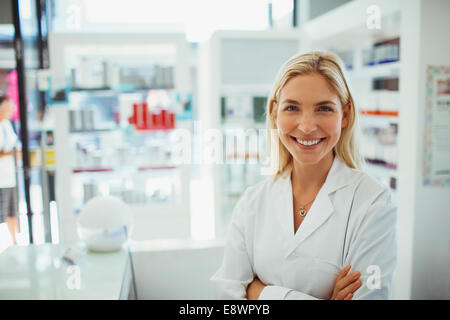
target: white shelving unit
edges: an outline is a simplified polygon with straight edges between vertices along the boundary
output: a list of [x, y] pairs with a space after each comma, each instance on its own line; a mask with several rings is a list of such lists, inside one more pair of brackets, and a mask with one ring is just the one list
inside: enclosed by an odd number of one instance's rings
[[[450, 47], [447, 39], [449, 35], [449, 21], [446, 16], [450, 8], [449, 2], [444, 0], [431, 1], [417, 0], [358, 0], [349, 2], [303, 25], [302, 51], [317, 49], [340, 50], [354, 50], [355, 69], [347, 72], [355, 95], [356, 103], [363, 107], [360, 92], [368, 92], [367, 80], [373, 77], [399, 75], [399, 83], [397, 115], [395, 121], [398, 125], [398, 144], [397, 170], [383, 170], [386, 172], [372, 171], [374, 175], [386, 176], [393, 173], [397, 178], [397, 186], [396, 195], [398, 206], [397, 238], [398, 242], [398, 257], [397, 270], [393, 280], [393, 299], [427, 298], [448, 296], [448, 281], [443, 283], [442, 278], [449, 278], [448, 265], [442, 266], [449, 258], [448, 250], [433, 253], [429, 250], [449, 241], [448, 232], [436, 233], [444, 225], [449, 226], [448, 209], [449, 204], [448, 187], [435, 188], [425, 187], [422, 183], [426, 81], [426, 66], [431, 65], [450, 65]], [[371, 67], [361, 67], [361, 51], [376, 42], [394, 37], [400, 37], [400, 62]], [[368, 23], [379, 16], [380, 28], [370, 28]], [[372, 115], [370, 122], [380, 125], [385, 119]], [[424, 277], [423, 274], [433, 274], [432, 268], [437, 276]], [[436, 203], [432, 210], [429, 203]], [[395, 117], [389, 117], [390, 122]]]
[[[190, 169], [185, 165], [172, 166], [168, 163], [152, 164], [150, 160], [146, 163], [145, 159], [139, 163], [129, 153], [132, 148], [125, 148], [119, 156], [129, 163], [118, 165], [100, 165], [96, 167], [77, 167], [74, 163], [76, 140], [87, 134], [103, 139], [109, 135], [112, 145], [123, 137], [128, 131], [144, 140], [142, 147], [155, 137], [132, 129], [128, 126], [126, 117], [130, 115], [133, 103], [140, 103], [145, 91], [162, 88], [146, 88], [138, 94], [129, 93], [123, 94], [119, 88], [112, 92], [118, 96], [118, 110], [121, 118], [120, 124], [108, 129], [95, 127], [100, 130], [70, 132], [73, 125], [70, 121], [69, 110], [80, 110], [86, 106], [80, 105], [81, 98], [80, 94], [89, 94], [91, 89], [100, 94], [109, 92], [103, 88], [91, 88], [92, 83], [79, 82], [76, 96], [69, 95], [68, 102], [59, 105], [54, 103], [51, 108], [53, 117], [56, 165], [56, 197], [58, 206], [60, 241], [76, 241], [78, 237], [76, 231], [77, 214], [84, 203], [83, 196], [83, 183], [92, 181], [99, 185], [103, 184], [107, 190], [100, 190], [99, 194], [111, 194], [111, 187], [107, 184], [113, 180], [127, 180], [139, 190], [139, 194], [124, 195], [125, 198], [135, 199], [128, 201], [133, 215], [133, 222], [130, 238], [135, 241], [142, 241], [161, 238], [189, 238], [191, 226], [190, 215], [190, 198], [189, 191]], [[123, 66], [167, 66], [173, 69], [173, 87], [167, 89], [179, 94], [190, 94], [188, 46], [184, 34], [128, 34], [50, 33], [49, 38], [49, 49], [52, 66], [50, 71], [52, 90], [63, 89], [71, 85], [70, 81], [71, 69], [82, 70], [83, 58], [94, 59], [98, 57], [119, 63]], [[173, 197], [167, 201], [150, 201], [152, 189], [155, 183], [163, 178], [171, 180]], [[190, 120], [176, 121], [176, 127], [191, 130], [192, 124]], [[122, 184], [123, 189], [133, 189]], [[107, 151], [101, 157], [108, 157]], [[109, 156], [113, 162], [117, 160]], [[150, 150], [147, 155], [151, 157]], [[105, 90], [100, 92], [95, 89]]]
[[[372, 79], [383, 77], [398, 77], [401, 84], [404, 74], [404, 41], [405, 31], [402, 14], [406, 8], [404, 1], [371, 1], [361, 0], [350, 2], [327, 13], [309, 22], [303, 27], [307, 40], [302, 50], [328, 50], [339, 53], [352, 51], [353, 60], [352, 67], [345, 70], [347, 80], [354, 99], [359, 116], [359, 124], [361, 131], [361, 150], [365, 158], [381, 158], [385, 157], [384, 153], [389, 153], [389, 160], [395, 163], [398, 169], [402, 167], [397, 154], [398, 146], [400, 142], [397, 136], [394, 146], [385, 147], [379, 144], [375, 135], [375, 128], [386, 130], [393, 122], [401, 131], [403, 124], [400, 116], [404, 110], [401, 105], [402, 95], [406, 94], [405, 88], [401, 88], [398, 92], [383, 92], [372, 90]], [[363, 63], [364, 50], [371, 48], [374, 44], [394, 38], [400, 38], [400, 44], [399, 61], [367, 66]], [[399, 170], [367, 162], [363, 167], [366, 172], [386, 185], [398, 189]], [[398, 273], [394, 281], [393, 298], [404, 298], [408, 290], [409, 280], [405, 274]], [[367, 9], [375, 7], [380, 28], [369, 28], [367, 23], [371, 19], [370, 14], [374, 12]], [[406, 255], [399, 258], [402, 272], [411, 270]], [[391, 189], [394, 201], [398, 203], [397, 190]]]
[[[52, 62], [51, 71], [52, 80], [54, 80], [54, 86], [59, 88], [68, 85], [67, 80], [70, 75], [71, 69], [80, 63], [80, 58], [87, 56], [107, 58], [125, 65], [138, 66], [143, 67], [156, 64], [169, 65], [173, 65], [174, 69], [174, 86], [178, 92], [183, 93], [189, 92], [190, 88], [189, 81], [188, 45], [184, 33], [176, 34], [118, 33], [103, 33], [99, 34], [95, 33], [49, 33], [49, 55]], [[83, 67], [82, 63], [78, 67]]]
[[[392, 299], [408, 299], [414, 295], [414, 275], [418, 272], [426, 273], [426, 266], [421, 259], [434, 258], [423, 245], [413, 247], [413, 243], [437, 243], [432, 236], [414, 222], [418, 220], [425, 224], [432, 223], [421, 213], [430, 211], [425, 204], [432, 200], [438, 203], [448, 203], [444, 188], [440, 190], [423, 187], [421, 179], [423, 148], [426, 66], [430, 64], [449, 65], [449, 46], [442, 35], [448, 32], [448, 23], [444, 12], [448, 12], [448, 2], [441, 0], [431, 2], [422, 0], [399, 0], [395, 1], [381, 0], [359, 0], [349, 2], [302, 25], [298, 31], [299, 51], [308, 51], [318, 49], [341, 51], [351, 50], [355, 51], [353, 71], [346, 71], [357, 104], [367, 111], [374, 107], [363, 103], [364, 99], [386, 111], [398, 111], [397, 117], [363, 116], [370, 117], [370, 122], [381, 125], [387, 122], [395, 122], [398, 126], [398, 144], [397, 170], [376, 170], [371, 172], [375, 175], [384, 176], [394, 175], [397, 179], [396, 198], [398, 205], [398, 267], [394, 278]], [[201, 119], [213, 127], [220, 125], [220, 96], [225, 89], [245, 92], [245, 87], [237, 83], [224, 83], [223, 79], [222, 48], [224, 35], [217, 34], [209, 41], [200, 55], [200, 105]], [[366, 67], [362, 65], [362, 50], [379, 41], [400, 37], [400, 61], [382, 65]], [[392, 99], [399, 102], [387, 106], [382, 95], [361, 99], [361, 93], [370, 93], [370, 80], [375, 77], [399, 75], [398, 96]], [[210, 176], [215, 176], [214, 195], [215, 207], [210, 210], [215, 213], [215, 223], [216, 237], [220, 237], [224, 230], [220, 220], [221, 214], [217, 204], [221, 194], [217, 170], [209, 169]], [[448, 210], [441, 204], [427, 217], [448, 223]], [[368, 27], [367, 22], [374, 17], [367, 9], [376, 6], [380, 24], [380, 29]], [[258, 55], [259, 51], [243, 50], [234, 55]], [[436, 279], [432, 281], [436, 286], [443, 287], [442, 281]], [[242, 33], [239, 39], [251, 38], [250, 34]], [[260, 88], [258, 83], [246, 84], [254, 89]], [[267, 82], [266, 90], [270, 89], [273, 78]], [[448, 236], [441, 235], [439, 239], [448, 242]], [[417, 284], [416, 296], [423, 296]], [[434, 228], [440, 228], [441, 222], [433, 223]], [[449, 257], [447, 252], [444, 257]]]
[[0, 51], [0, 69], [14, 69], [16, 65], [15, 58], [15, 54], [14, 49], [10, 48], [1, 48]]
[[[130, 206], [132, 217], [132, 227], [130, 237], [133, 241], [138, 241], [165, 238], [190, 238], [190, 198], [189, 191], [190, 173], [189, 168], [185, 165], [172, 166], [168, 163], [152, 166], [148, 166], [145, 162], [119, 165], [83, 167], [75, 167], [72, 162], [75, 157], [75, 144], [81, 135], [92, 133], [70, 133], [68, 106], [54, 106], [52, 110], [55, 121], [54, 135], [56, 162], [56, 190], [61, 236], [61, 241], [73, 241], [78, 239], [76, 232], [77, 215], [87, 199], [83, 186], [92, 184], [96, 186], [96, 190], [92, 196], [101, 195], [111, 195], [121, 198]], [[152, 194], [154, 187], [165, 188], [164, 181], [167, 186], [169, 199], [153, 200]], [[125, 129], [117, 128], [107, 131], [93, 133], [98, 136], [113, 135], [119, 137], [125, 133]], [[123, 156], [128, 162], [133, 160], [133, 156], [129, 154], [136, 146], [123, 150]], [[155, 138], [150, 136], [143, 139], [147, 142]], [[119, 144], [110, 146], [120, 148]], [[120, 193], [115, 192], [116, 188]], [[108, 156], [105, 151], [104, 156]]]
[[[282, 64], [290, 57], [298, 53], [300, 49], [300, 34], [298, 30], [268, 30], [264, 31], [217, 31], [208, 42], [201, 44], [199, 52], [199, 119], [204, 128], [211, 128], [220, 129], [224, 137], [234, 129], [264, 129], [266, 124], [262, 121], [255, 122], [252, 110], [254, 106], [253, 97], [268, 97], [274, 80]], [[206, 214], [214, 213], [214, 223], [208, 227], [214, 229], [215, 239], [225, 236], [234, 206], [246, 187], [264, 178], [259, 172], [260, 166], [256, 164], [233, 164], [230, 160], [224, 164], [203, 165], [203, 179], [214, 181], [210, 191], [214, 201]], [[261, 147], [259, 156], [263, 158], [264, 147]], [[221, 102], [221, 97], [225, 97], [225, 109]], [[234, 156], [246, 157], [238, 152]], [[234, 157], [228, 153], [227, 157]]]
[[[357, 106], [359, 100], [373, 102], [372, 106], [367, 104], [363, 110], [373, 108], [385, 110], [395, 108], [397, 112], [400, 106], [392, 100], [399, 97], [386, 93], [371, 93], [372, 79], [376, 77], [398, 75], [401, 67], [400, 62], [367, 66], [362, 66], [362, 50], [378, 41], [399, 36], [400, 30], [398, 7], [389, 6], [389, 10], [383, 10], [382, 22], [390, 25], [388, 30], [361, 30], [361, 26], [365, 27], [366, 10], [359, 21], [341, 18], [350, 11], [361, 11], [367, 7], [357, 1], [355, 3], [342, 7], [309, 22], [299, 30], [287, 31], [272, 30], [260, 32], [218, 32], [200, 49], [200, 117], [204, 126], [214, 128], [219, 127], [223, 130], [234, 126], [230, 123], [223, 123], [220, 112], [221, 108], [220, 97], [238, 95], [245, 96], [268, 95], [279, 68], [289, 57], [302, 51], [321, 49], [336, 51], [351, 50], [355, 52], [353, 69], [346, 71], [350, 84], [356, 86], [352, 89]], [[214, 191], [214, 207], [210, 210], [215, 212], [215, 227], [216, 237], [223, 236], [226, 232], [228, 222], [233, 207], [239, 197], [240, 192], [224, 206], [222, 201], [226, 198], [225, 191], [228, 181], [222, 178], [223, 167], [216, 165], [207, 172], [215, 182]], [[367, 164], [366, 169], [383, 182], [390, 185], [390, 178], [397, 178], [395, 170]], [[383, 127], [393, 122], [398, 123], [398, 117], [364, 115], [365, 120]], [[269, 61], [277, 61], [278, 65], [265, 77], [257, 74], [252, 68], [272, 68], [263, 64], [262, 59]], [[251, 128], [264, 128], [264, 124], [256, 124], [241, 118], [238, 125], [244, 129]], [[281, 49], [279, 43], [284, 40], [290, 42], [293, 47]], [[336, 31], [329, 28], [330, 21], [339, 21]], [[359, 98], [355, 92], [367, 92], [373, 95]], [[250, 41], [262, 41], [260, 51]], [[248, 74], [255, 74], [255, 79], [248, 79]], [[243, 189], [249, 185], [244, 183], [240, 188]], [[243, 176], [246, 172], [240, 169]], [[385, 1], [379, 5], [387, 5]], [[238, 70], [233, 72], [232, 67]]]
[[[401, 91], [372, 90], [372, 85], [375, 78], [399, 78], [402, 66], [402, 52], [400, 48], [400, 61], [385, 63], [376, 63], [372, 65], [364, 65], [363, 60], [364, 50], [370, 50], [376, 43], [400, 37], [400, 47], [402, 42], [401, 15], [401, 1], [355, 1], [346, 4], [307, 23], [303, 28], [307, 40], [301, 50], [328, 50], [338, 53], [351, 52], [352, 60], [351, 67], [345, 71], [360, 119], [360, 127], [363, 132], [370, 132], [370, 129], [388, 130], [391, 125], [400, 126], [399, 121]], [[398, 141], [394, 141], [394, 145], [385, 147], [373, 139], [363, 134], [361, 138], [363, 155], [368, 161], [385, 162], [388, 167], [368, 163], [363, 167], [367, 172], [388, 186], [394, 187], [397, 176], [395, 168], [398, 164], [398, 160], [396, 156]], [[373, 19], [373, 10], [367, 10], [371, 7], [375, 8], [380, 28], [371, 27], [370, 23]], [[392, 187], [393, 195], [396, 190]], [[386, 149], [386, 156], [382, 153]], [[329, 28], [330, 24], [334, 28]]]

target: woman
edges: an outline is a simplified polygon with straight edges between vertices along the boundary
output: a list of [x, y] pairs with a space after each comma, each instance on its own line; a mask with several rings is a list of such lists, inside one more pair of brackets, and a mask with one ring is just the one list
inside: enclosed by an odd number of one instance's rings
[[278, 169], [275, 176], [247, 189], [236, 206], [233, 214], [222, 265], [211, 279], [220, 299], [230, 299], [386, 299], [390, 296], [392, 276], [396, 262], [396, 211], [390, 200], [389, 189], [360, 170], [360, 157], [355, 142], [356, 110], [344, 76], [339, 58], [332, 53], [313, 52], [292, 57], [281, 69], [269, 98], [267, 117], [268, 129], [278, 130]]
[[17, 226], [18, 226], [16, 199], [16, 182], [14, 158], [13, 151], [17, 141], [17, 137], [12, 127], [10, 119], [12, 115], [12, 110], [11, 101], [0, 93], [0, 223], [6, 222], [12, 238], [13, 244], [17, 244], [16, 235]]

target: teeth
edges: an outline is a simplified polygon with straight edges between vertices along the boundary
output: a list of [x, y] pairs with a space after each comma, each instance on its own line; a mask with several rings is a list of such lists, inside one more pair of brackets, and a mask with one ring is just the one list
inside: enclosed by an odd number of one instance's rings
[[307, 141], [301, 140], [297, 138], [296, 137], [296, 141], [301, 144], [307, 146], [315, 145], [316, 144], [320, 142], [322, 140], [320, 139]]

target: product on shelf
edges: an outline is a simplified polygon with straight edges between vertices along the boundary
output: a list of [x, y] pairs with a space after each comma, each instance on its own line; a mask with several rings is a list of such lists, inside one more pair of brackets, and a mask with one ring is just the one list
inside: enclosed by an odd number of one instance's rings
[[220, 100], [221, 112], [221, 122], [232, 122], [239, 123], [240, 121], [244, 121], [256, 123], [265, 123], [265, 115], [267, 104], [267, 97], [263, 96], [255, 95], [255, 96], [244, 94], [236, 94], [230, 95], [221, 96]]
[[175, 114], [169, 110], [162, 108], [158, 109], [148, 110], [148, 106], [145, 102], [143, 103], [137, 103], [133, 104], [133, 113], [131, 117], [129, 117], [129, 123], [134, 125], [137, 130], [167, 130], [175, 128]]
[[374, 46], [375, 58], [375, 62], [380, 64], [382, 63], [386, 63], [398, 61], [400, 56], [399, 49], [399, 43], [400, 39], [398, 38], [394, 38], [396, 39], [392, 39], [376, 43]]
[[266, 114], [267, 101], [267, 97], [259, 96], [254, 96], [253, 99], [253, 118], [254, 122], [260, 123], [264, 123], [266, 118], [265, 116]]
[[95, 130], [96, 117], [95, 112], [93, 109], [81, 109], [79, 110], [70, 110], [69, 115], [70, 131], [78, 131]]
[[400, 60], [400, 53], [399, 47], [400, 38], [399, 37], [393, 39], [382, 41], [374, 44], [372, 48], [368, 48], [363, 51], [363, 65], [370, 65], [368, 66], [379, 64], [395, 62]]
[[399, 89], [399, 78], [397, 77], [384, 77], [380, 78], [375, 78], [372, 83], [372, 89], [375, 90], [381, 90], [398, 91]]

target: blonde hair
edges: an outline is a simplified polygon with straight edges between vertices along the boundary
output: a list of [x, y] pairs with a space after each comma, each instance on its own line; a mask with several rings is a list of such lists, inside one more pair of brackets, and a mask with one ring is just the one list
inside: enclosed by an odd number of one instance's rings
[[[268, 100], [266, 124], [269, 135], [272, 129], [278, 130], [276, 123], [275, 117], [277, 110], [277, 103], [281, 91], [288, 81], [296, 76], [317, 73], [324, 77], [328, 83], [336, 92], [341, 102], [342, 106], [348, 105], [348, 125], [342, 129], [340, 138], [333, 150], [334, 154], [350, 168], [360, 169], [361, 165], [361, 158], [355, 135], [355, 131], [357, 127], [357, 114], [355, 108], [354, 101], [349, 89], [343, 73], [342, 63], [339, 57], [333, 53], [327, 52], [314, 51], [308, 53], [297, 55], [289, 59], [281, 68], [276, 79]], [[293, 159], [291, 153], [285, 148], [278, 135], [278, 168], [275, 174], [275, 178], [284, 174], [290, 174], [293, 166]], [[271, 146], [271, 142], [268, 138], [268, 146], [270, 151]]]

